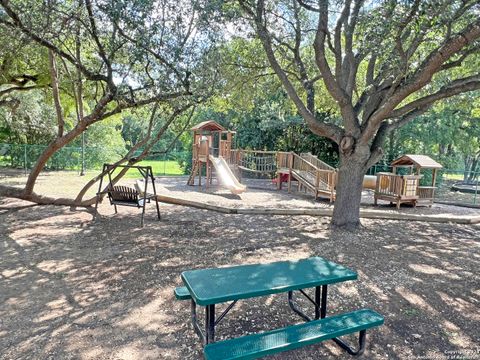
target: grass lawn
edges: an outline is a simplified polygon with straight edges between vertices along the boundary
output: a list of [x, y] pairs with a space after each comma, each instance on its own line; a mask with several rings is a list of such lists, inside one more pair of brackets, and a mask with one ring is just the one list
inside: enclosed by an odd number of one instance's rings
[[184, 173], [178, 162], [174, 160], [167, 160], [163, 161], [159, 160], [146, 160], [139, 163], [138, 165], [145, 166], [151, 166], [153, 171], [154, 175], [183, 175]]
[[[165, 160], [167, 161], [159, 160], [145, 160], [135, 165], [142, 166], [151, 166], [153, 171], [154, 176], [159, 176], [168, 175], [173, 176], [180, 175], [184, 175], [183, 171], [178, 162], [174, 160]], [[138, 171], [134, 169], [130, 169], [125, 176], [125, 178], [137, 178], [141, 177]]]
[[[173, 176], [180, 175], [184, 175], [184, 173], [178, 162], [174, 160], [165, 160], [167, 161], [159, 160], [146, 160], [136, 164], [142, 166], [151, 166], [153, 171], [154, 176], [160, 176], [167, 175]], [[140, 177], [137, 170], [132, 169], [128, 171], [125, 177], [128, 178], [136, 178]], [[87, 169], [87, 175], [91, 175], [93, 176], [101, 170], [101, 166], [96, 169]], [[0, 156], [0, 166], [4, 166], [8, 167], [9, 164], [5, 161], [2, 161], [4, 157]], [[68, 169], [75, 172], [80, 170], [74, 170]]]

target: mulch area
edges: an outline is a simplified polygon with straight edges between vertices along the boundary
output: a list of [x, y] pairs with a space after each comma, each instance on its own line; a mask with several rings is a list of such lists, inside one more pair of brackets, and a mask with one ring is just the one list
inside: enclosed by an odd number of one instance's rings
[[[480, 297], [480, 226], [377, 220], [364, 220], [362, 229], [355, 233], [331, 230], [328, 225], [330, 219], [305, 216], [269, 216], [231, 215], [170, 205], [161, 204], [162, 221], [156, 221], [154, 207], [148, 207], [144, 229], [140, 227], [140, 211], [130, 208], [119, 208], [119, 214], [114, 215], [111, 206], [102, 203], [99, 217], [93, 222], [92, 212], [52, 206], [36, 206], [12, 199], [1, 198], [0, 206], [0, 359], [202, 359], [202, 348], [190, 324], [190, 304], [174, 300], [173, 289], [181, 284], [180, 274], [183, 270], [321, 256], [356, 270], [360, 274], [357, 281], [331, 286], [329, 290], [329, 313], [333, 314], [363, 307], [371, 307], [386, 317], [385, 325], [369, 333], [365, 359], [452, 359], [454, 354], [469, 359], [479, 359]], [[218, 327], [217, 335], [222, 339], [298, 323], [300, 319], [289, 310], [284, 294], [239, 303]], [[271, 357], [275, 359], [350, 359], [332, 341]], [[270, 193], [273, 198], [284, 193]]]
[[[267, 180], [242, 179], [247, 186], [247, 191], [239, 195], [235, 195], [226, 189], [215, 184], [207, 189], [203, 183], [201, 188], [200, 186], [187, 186], [185, 177], [161, 177], [156, 180], [158, 194], [176, 198], [195, 201], [207, 204], [231, 208], [249, 208], [256, 209], [260, 208], [293, 209], [306, 209], [333, 208], [333, 204], [322, 198], [315, 200], [311, 193], [297, 190], [297, 186], [292, 186], [292, 192], [288, 193], [286, 184], [283, 185], [282, 190], [276, 190], [276, 185]], [[414, 207], [403, 203], [401, 208], [397, 209], [386, 201], [380, 200], [378, 206], [374, 206], [374, 191], [367, 189], [362, 192], [362, 209], [377, 210], [390, 213], [396, 213], [453, 216], [480, 216], [480, 208], [473, 208], [440, 204], [435, 204], [431, 207], [423, 206]]]

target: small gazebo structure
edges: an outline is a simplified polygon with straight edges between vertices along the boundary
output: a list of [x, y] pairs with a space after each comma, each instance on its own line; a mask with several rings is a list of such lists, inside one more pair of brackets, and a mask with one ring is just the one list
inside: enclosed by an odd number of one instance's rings
[[[414, 205], [433, 205], [436, 186], [437, 170], [443, 166], [428, 156], [424, 155], [417, 155], [407, 154], [398, 158], [391, 163], [392, 168], [392, 173], [378, 173], [377, 178], [375, 194], [375, 205], [378, 199], [396, 202], [398, 209], [401, 203], [410, 203]], [[422, 176], [421, 169], [432, 169], [432, 181], [431, 186], [420, 186], [420, 180]], [[399, 168], [409, 168], [409, 174], [405, 175], [396, 174]]]
[[393, 173], [396, 173], [397, 168], [404, 167], [410, 168], [410, 174], [415, 174], [420, 176], [422, 169], [432, 169], [432, 179], [431, 186], [417, 186], [417, 194], [419, 197], [417, 201], [418, 204], [423, 204], [432, 205], [434, 201], [434, 194], [436, 187], [435, 185], [437, 177], [437, 170], [443, 168], [443, 166], [428, 156], [424, 155], [418, 155], [406, 154], [393, 161], [391, 164]]

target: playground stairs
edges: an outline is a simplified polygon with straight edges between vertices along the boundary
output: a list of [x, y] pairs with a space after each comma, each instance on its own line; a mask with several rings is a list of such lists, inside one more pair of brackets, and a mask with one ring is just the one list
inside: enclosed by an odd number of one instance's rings
[[[335, 199], [335, 189], [337, 177], [337, 170], [310, 153], [297, 154], [293, 152], [285, 152], [263, 151], [236, 149], [231, 151], [229, 159], [229, 166], [238, 173], [239, 178], [241, 178], [241, 172], [244, 171], [267, 174], [277, 173], [277, 187], [281, 188], [282, 176], [288, 175], [286, 178], [298, 182], [298, 188], [312, 193], [316, 198], [321, 197], [329, 199], [332, 203]], [[289, 191], [291, 188], [291, 181], [289, 181]]]
[[332, 203], [335, 199], [336, 170], [310, 153], [299, 154], [292, 153], [291, 168], [291, 172], [292, 180], [296, 180], [299, 185], [299, 189], [304, 188], [307, 190], [312, 192], [315, 198], [322, 197], [327, 197]]

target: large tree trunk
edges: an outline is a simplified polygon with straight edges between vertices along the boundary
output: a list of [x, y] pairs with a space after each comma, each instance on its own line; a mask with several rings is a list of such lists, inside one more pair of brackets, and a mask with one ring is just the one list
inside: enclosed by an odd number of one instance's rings
[[37, 160], [35, 164], [29, 174], [24, 190], [24, 197], [28, 199], [28, 196], [32, 195], [34, 188], [36, 180], [48, 161], [57, 151], [65, 146], [75, 139], [75, 138], [85, 130], [86, 126], [82, 123], [83, 124], [78, 124], [68, 133], [61, 137], [59, 137], [49, 144]]
[[338, 172], [338, 180], [336, 190], [336, 198], [334, 206], [332, 221], [332, 226], [350, 229], [356, 229], [360, 224], [360, 206], [363, 183], [364, 176], [367, 170], [367, 165], [370, 155], [369, 147], [356, 147], [352, 153], [340, 153], [340, 164]]

